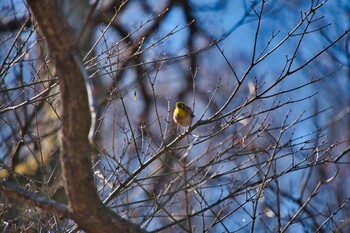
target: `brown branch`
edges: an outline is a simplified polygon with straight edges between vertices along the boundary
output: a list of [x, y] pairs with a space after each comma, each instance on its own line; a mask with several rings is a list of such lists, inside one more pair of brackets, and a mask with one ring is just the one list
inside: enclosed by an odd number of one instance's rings
[[5, 112], [15, 110], [26, 105], [33, 103], [37, 101], [41, 102], [42, 100], [48, 98], [46, 97], [51, 97], [56, 95], [60, 93], [58, 93], [50, 94], [50, 91], [59, 84], [57, 83], [55, 83], [53, 84], [38, 94], [29, 99], [28, 99], [21, 103], [16, 105], [8, 106], [7, 108], [7, 106], [1, 109], [0, 110], [0, 114], [4, 113]]
[[0, 21], [0, 32], [7, 32], [19, 30], [23, 25], [23, 23], [25, 27], [29, 28], [32, 26], [32, 22], [30, 20], [26, 20], [27, 18], [27, 16], [24, 16], [20, 18], [13, 18], [6, 22], [2, 21]]
[[46, 211], [55, 213], [55, 214], [63, 216], [64, 218], [68, 218], [70, 219], [72, 218], [72, 214], [69, 209], [66, 205], [62, 204], [38, 194], [26, 190], [15, 183], [7, 181], [0, 181], [0, 190], [6, 194], [7, 195], [13, 197], [13, 198], [22, 200], [27, 203], [36, 207], [38, 207]]

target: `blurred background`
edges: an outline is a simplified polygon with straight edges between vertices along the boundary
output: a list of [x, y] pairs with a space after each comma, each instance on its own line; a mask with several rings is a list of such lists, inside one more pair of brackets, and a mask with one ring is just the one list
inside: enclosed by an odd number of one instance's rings
[[[125, 218], [150, 231], [177, 232], [350, 232], [350, 188], [349, 150], [350, 120], [350, 4], [347, 0], [311, 1], [210, 1], [189, 0], [139, 1], [80, 1], [62, 1], [62, 8], [75, 36], [80, 49], [78, 53], [88, 74], [87, 80], [94, 111], [93, 140], [91, 157], [99, 195], [105, 204]], [[24, 185], [30, 190], [64, 202], [59, 160], [60, 104], [59, 83], [43, 37], [25, 3], [17, 0], [0, 1], [0, 176]], [[73, 223], [1, 196], [2, 228], [66, 231]], [[193, 109], [195, 117], [187, 135], [182, 135], [186, 130], [175, 125], [171, 118], [175, 102], [181, 100]]]

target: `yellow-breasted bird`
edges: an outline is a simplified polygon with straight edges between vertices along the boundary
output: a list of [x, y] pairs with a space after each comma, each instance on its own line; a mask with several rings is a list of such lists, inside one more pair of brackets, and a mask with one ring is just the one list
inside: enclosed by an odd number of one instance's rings
[[173, 119], [175, 123], [184, 127], [186, 127], [190, 125], [194, 116], [193, 113], [192, 109], [184, 104], [183, 102], [176, 102], [174, 111], [173, 115]]

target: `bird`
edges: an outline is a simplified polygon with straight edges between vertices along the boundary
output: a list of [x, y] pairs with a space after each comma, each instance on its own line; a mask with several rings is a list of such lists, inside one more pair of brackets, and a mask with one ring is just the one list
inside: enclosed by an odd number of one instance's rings
[[186, 127], [190, 125], [194, 116], [192, 109], [189, 107], [184, 103], [180, 101], [178, 102], [176, 102], [175, 107], [173, 114], [173, 119], [176, 124], [181, 126]]

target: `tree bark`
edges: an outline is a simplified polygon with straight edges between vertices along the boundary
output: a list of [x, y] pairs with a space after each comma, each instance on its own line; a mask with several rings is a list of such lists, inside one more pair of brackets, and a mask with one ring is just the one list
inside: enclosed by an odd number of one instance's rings
[[90, 150], [88, 136], [91, 123], [91, 118], [87, 93], [84, 76], [86, 72], [83, 67], [78, 55], [79, 51], [74, 37], [72, 31], [64, 17], [57, 1], [39, 0], [28, 0], [28, 3], [38, 23], [39, 27], [46, 39], [51, 56], [55, 64], [57, 74], [59, 78], [62, 104], [62, 120], [61, 153], [60, 157], [70, 211], [72, 212], [73, 218], [80, 228], [88, 232], [143, 232], [138, 226], [123, 219], [103, 205], [97, 194], [91, 169]]

